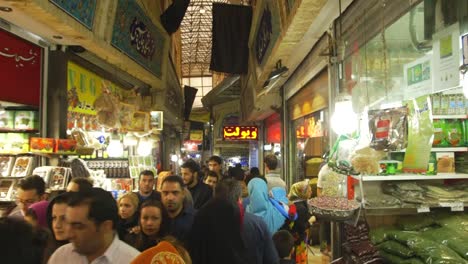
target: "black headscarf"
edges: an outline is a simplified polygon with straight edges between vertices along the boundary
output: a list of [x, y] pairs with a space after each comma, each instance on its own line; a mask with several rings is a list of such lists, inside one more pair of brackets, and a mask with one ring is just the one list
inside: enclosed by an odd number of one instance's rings
[[193, 264], [213, 264], [217, 263], [232, 264], [244, 264], [248, 263], [245, 246], [241, 236], [241, 213], [238, 205], [222, 199], [213, 199], [200, 209], [195, 216], [189, 240], [188, 248], [191, 256]]

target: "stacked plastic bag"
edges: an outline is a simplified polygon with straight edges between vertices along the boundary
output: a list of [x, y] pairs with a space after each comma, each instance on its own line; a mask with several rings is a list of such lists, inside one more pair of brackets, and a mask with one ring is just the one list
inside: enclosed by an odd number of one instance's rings
[[402, 217], [398, 222], [397, 226], [389, 228], [379, 228], [371, 231], [370, 235], [372, 243], [378, 247], [380, 251], [380, 255], [389, 263], [425, 263], [432, 264], [436, 263], [453, 264], [459, 264], [468, 263], [468, 216], [464, 214], [437, 214], [422, 215], [407, 217]]

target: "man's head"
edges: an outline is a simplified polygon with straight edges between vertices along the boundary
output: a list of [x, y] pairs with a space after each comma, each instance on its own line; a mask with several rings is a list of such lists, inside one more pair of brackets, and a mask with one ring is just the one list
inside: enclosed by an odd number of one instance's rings
[[170, 176], [172, 175], [172, 171], [161, 171], [158, 175], [157, 179], [156, 190], [159, 192], [161, 192], [161, 187], [162, 183], [166, 177]]
[[107, 248], [112, 241], [114, 232], [118, 219], [118, 211], [117, 204], [110, 193], [99, 188], [93, 188], [92, 190], [85, 192], [72, 193], [68, 199], [65, 218], [67, 223], [69, 240], [74, 246], [77, 252], [86, 256], [94, 256]]
[[292, 251], [294, 244], [294, 239], [292, 235], [287, 231], [285, 230], [280, 230], [275, 233], [272, 238], [273, 238], [274, 243], [280, 258], [283, 259], [289, 257]]
[[164, 179], [162, 184], [161, 191], [161, 198], [162, 202], [170, 217], [174, 217], [178, 215], [183, 209], [183, 204], [185, 196], [184, 187], [184, 183], [181, 177], [177, 176], [169, 176]]
[[218, 181], [218, 174], [214, 171], [208, 171], [205, 177], [204, 182], [206, 184], [212, 187], [213, 188], [215, 187]]
[[29, 206], [34, 203], [40, 201], [44, 200], [46, 198], [45, 191], [45, 182], [40, 176], [34, 175], [25, 178], [20, 181], [18, 187], [17, 193], [16, 200], [17, 205], [19, 206], [21, 210], [23, 215], [26, 215]]
[[233, 203], [237, 203], [241, 199], [242, 195], [242, 187], [240, 182], [234, 179], [224, 179], [219, 182], [216, 186], [214, 192], [214, 198], [223, 199], [227, 200]]
[[41, 259], [44, 249], [42, 244], [37, 242], [42, 242], [35, 234], [33, 227], [24, 221], [17, 219], [6, 217], [0, 217], [0, 245], [5, 245], [0, 248], [0, 252], [2, 263], [18, 263], [31, 264], [41, 262], [37, 259]]
[[149, 170], [145, 170], [141, 172], [139, 176], [139, 191], [140, 195], [147, 196], [149, 196], [153, 190], [155, 183], [155, 177], [153, 172]]
[[278, 164], [278, 160], [276, 156], [272, 154], [270, 154], [266, 156], [265, 155], [264, 162], [266, 166], [266, 169], [269, 171], [274, 170], [276, 169]]
[[222, 159], [218, 156], [211, 156], [208, 161], [208, 166], [209, 170], [214, 171], [219, 175], [217, 176], [221, 176], [222, 163]]
[[181, 174], [184, 184], [188, 186], [188, 187], [192, 187], [196, 185], [198, 182], [199, 173], [200, 169], [197, 163], [194, 161], [190, 159], [181, 165]]
[[76, 177], [71, 180], [66, 189], [67, 192], [90, 191], [89, 190], [93, 188], [93, 183], [91, 179], [83, 177]]

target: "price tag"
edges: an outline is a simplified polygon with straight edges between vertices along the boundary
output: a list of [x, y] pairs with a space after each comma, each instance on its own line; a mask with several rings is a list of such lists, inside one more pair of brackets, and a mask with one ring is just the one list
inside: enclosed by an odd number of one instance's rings
[[456, 202], [458, 203], [453, 203], [451, 207], [451, 211], [462, 211], [460, 212], [464, 211], [464, 204], [461, 202]]
[[444, 202], [439, 204], [441, 205], [439, 206], [444, 207], [450, 207], [451, 209], [451, 211], [464, 211], [464, 204], [461, 202]]
[[418, 207], [417, 210], [418, 213], [426, 213], [430, 212], [430, 208], [426, 206], [420, 206], [422, 207]]

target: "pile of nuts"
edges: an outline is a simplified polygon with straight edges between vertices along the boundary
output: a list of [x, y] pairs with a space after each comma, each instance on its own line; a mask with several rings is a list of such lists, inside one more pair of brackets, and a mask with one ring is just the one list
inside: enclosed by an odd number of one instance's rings
[[348, 200], [347, 198], [339, 197], [320, 196], [322, 197], [317, 197], [309, 200], [309, 205], [312, 206], [325, 210], [335, 210], [348, 211], [356, 209], [360, 206], [359, 203], [356, 202], [352, 200]]

